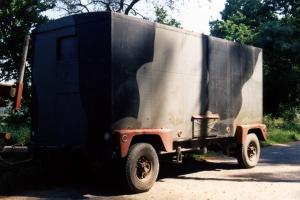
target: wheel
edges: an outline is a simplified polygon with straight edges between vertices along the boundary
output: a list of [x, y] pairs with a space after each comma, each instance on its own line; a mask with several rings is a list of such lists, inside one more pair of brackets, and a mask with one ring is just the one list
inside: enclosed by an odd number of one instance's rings
[[260, 145], [259, 141], [257, 137], [254, 133], [250, 133], [252, 134], [248, 134], [246, 139], [245, 143], [239, 146], [237, 151], [237, 158], [239, 165], [243, 168], [252, 168], [256, 166], [259, 160], [260, 154]]
[[146, 143], [137, 143], [130, 147], [126, 162], [126, 179], [129, 187], [132, 192], [137, 193], [148, 191], [152, 187], [156, 180], [158, 175], [159, 167], [159, 162], [157, 154], [154, 148], [150, 144]]

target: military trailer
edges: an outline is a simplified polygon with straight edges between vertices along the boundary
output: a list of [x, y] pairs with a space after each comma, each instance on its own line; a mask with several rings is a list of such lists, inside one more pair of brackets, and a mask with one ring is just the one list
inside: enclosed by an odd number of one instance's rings
[[39, 26], [33, 33], [32, 78], [33, 97], [32, 132], [32, 144], [38, 146], [65, 148], [82, 151], [102, 162], [112, 159], [124, 159], [126, 164], [124, 170], [128, 184], [133, 192], [141, 192], [149, 190], [157, 179], [159, 168], [159, 158], [166, 156], [181, 162], [183, 157], [193, 152], [205, 152], [209, 149], [222, 151], [227, 155], [236, 157], [242, 168], [251, 168], [257, 164], [260, 154], [259, 140], [266, 140], [266, 127], [262, 122], [263, 109], [262, 104], [263, 93], [262, 66], [262, 49], [172, 27], [111, 12], [96, 12], [65, 17]]

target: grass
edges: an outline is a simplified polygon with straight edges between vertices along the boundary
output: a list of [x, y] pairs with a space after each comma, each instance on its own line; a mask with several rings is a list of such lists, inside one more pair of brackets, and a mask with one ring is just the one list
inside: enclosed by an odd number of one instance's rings
[[16, 124], [7, 122], [4, 122], [0, 123], [0, 132], [12, 133], [13, 142], [11, 143], [18, 145], [23, 145], [27, 144], [30, 140], [30, 128], [28, 124], [26, 123], [22, 123]]
[[11, 133], [12, 135], [12, 142], [9, 143], [11, 144], [20, 145], [24, 145], [29, 143], [30, 141], [31, 129], [30, 131], [31, 123], [31, 119], [29, 109], [27, 105], [22, 107], [20, 110], [15, 110], [13, 109], [13, 105], [11, 102], [7, 108], [6, 108], [4, 112], [0, 117], [0, 133]]
[[[263, 142], [261, 142], [261, 146], [264, 147], [279, 144], [287, 144], [293, 142], [300, 141], [300, 119], [289, 120], [285, 120], [282, 118], [275, 118], [268, 115], [264, 117], [264, 122], [267, 126], [268, 130], [267, 141]], [[192, 158], [196, 160], [205, 160], [205, 158], [210, 157], [217, 157], [224, 154], [220, 152], [218, 152], [208, 151], [208, 153], [202, 155], [194, 154], [193, 153]]]
[[[263, 146], [267, 146], [277, 144], [283, 144], [290, 143], [296, 141], [300, 141], [300, 119], [292, 120], [285, 120], [282, 118], [274, 118], [269, 115], [264, 117], [264, 122], [267, 126], [268, 130], [268, 140], [262, 143]], [[17, 123], [13, 121], [7, 120], [1, 120], [0, 127], [0, 132], [7, 132], [12, 133], [13, 137], [13, 143], [19, 145], [24, 145], [30, 142], [30, 126], [28, 122], [22, 122], [18, 121]]]
[[191, 154], [191, 159], [199, 161], [201, 161], [205, 160], [209, 157], [218, 157], [223, 155], [224, 154], [220, 152], [210, 151], [210, 150], [205, 154]]
[[300, 141], [300, 121], [299, 119], [291, 120], [285, 120], [282, 118], [273, 118], [270, 116], [264, 116], [264, 121], [267, 126], [268, 130], [268, 137], [267, 141], [262, 144], [264, 145], [268, 145], [281, 144], [292, 143], [290, 142]]
[[[0, 168], [0, 195], [3, 194], [15, 193], [17, 191], [22, 191], [27, 189], [25, 188], [35, 188], [46, 183], [51, 182], [51, 176], [47, 175], [49, 172], [41, 167], [40, 164], [31, 164], [31, 165], [17, 169], [7, 171]], [[296, 141], [300, 141], [300, 120], [285, 120], [282, 118], [274, 118], [270, 116], [265, 116], [264, 119], [265, 122], [268, 127], [268, 140], [262, 143], [263, 146], [267, 146], [276, 144], [281, 143], [288, 143]], [[27, 144], [30, 140], [30, 123], [19, 120], [20, 121], [12, 120], [0, 120], [0, 132], [9, 132], [13, 134], [13, 144], [23, 145]], [[222, 154], [219, 152], [215, 152], [209, 151], [208, 154], [204, 155], [193, 154], [191, 158], [195, 160], [201, 161], [208, 157], [216, 157]], [[28, 180], [30, 180], [30, 184], [28, 184]]]

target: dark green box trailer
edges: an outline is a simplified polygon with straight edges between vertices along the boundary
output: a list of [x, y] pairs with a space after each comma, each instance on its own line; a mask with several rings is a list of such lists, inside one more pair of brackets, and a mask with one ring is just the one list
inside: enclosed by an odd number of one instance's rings
[[159, 157], [163, 155], [175, 155], [179, 163], [186, 153], [197, 151], [204, 151], [208, 148], [221, 150], [227, 155], [237, 157], [241, 166], [247, 168], [254, 167], [259, 159], [260, 149], [258, 140], [266, 140], [266, 127], [262, 122], [263, 109], [262, 104], [263, 93], [262, 66], [262, 49], [163, 25], [115, 13], [105, 12], [98, 12], [69, 16], [39, 26], [33, 33], [33, 56], [32, 79], [33, 97], [32, 136], [33, 144], [39, 146], [54, 146], [83, 151], [93, 154], [103, 162], [108, 159], [126, 159], [126, 175], [128, 184], [133, 191], [140, 192], [149, 190], [156, 180], [159, 168]]

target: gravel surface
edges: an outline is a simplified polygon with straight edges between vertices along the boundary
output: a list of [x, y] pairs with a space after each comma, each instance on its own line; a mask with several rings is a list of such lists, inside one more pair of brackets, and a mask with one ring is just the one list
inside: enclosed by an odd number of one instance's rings
[[107, 179], [96, 178], [98, 181], [92, 184], [85, 182], [74, 182], [51, 187], [42, 190], [27, 192], [17, 196], [5, 197], [9, 199], [38, 199], [42, 198], [51, 199], [82, 199], [86, 198], [105, 199], [128, 200], [141, 199], [170, 200], [174, 199], [178, 200], [182, 199], [213, 200], [231, 200], [238, 199], [264, 200], [268, 199], [277, 200], [300, 200], [300, 141], [292, 144], [263, 148], [260, 162], [258, 166], [252, 169], [238, 169], [237, 163], [235, 159], [224, 157], [210, 158], [205, 162], [195, 161], [191, 161], [180, 164], [162, 164], [158, 181], [150, 191], [142, 194], [127, 194], [118, 177], [113, 175], [107, 183]]

